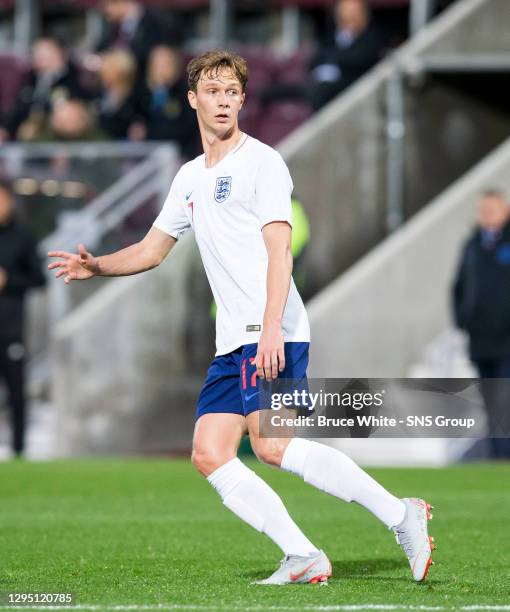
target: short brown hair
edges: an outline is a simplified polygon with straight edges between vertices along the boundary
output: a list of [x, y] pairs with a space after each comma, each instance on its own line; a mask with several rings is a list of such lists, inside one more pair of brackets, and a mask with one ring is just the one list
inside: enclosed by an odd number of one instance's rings
[[248, 73], [246, 61], [240, 55], [224, 50], [213, 50], [204, 53], [192, 59], [188, 64], [187, 69], [189, 90], [196, 92], [199, 79], [203, 73], [206, 75], [216, 77], [223, 67], [230, 69], [239, 81], [244, 93], [248, 79]]

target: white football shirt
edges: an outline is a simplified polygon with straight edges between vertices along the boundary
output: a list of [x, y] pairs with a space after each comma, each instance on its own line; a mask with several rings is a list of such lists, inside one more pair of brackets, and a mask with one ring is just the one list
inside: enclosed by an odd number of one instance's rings
[[[175, 176], [168, 196], [154, 226], [177, 239], [189, 229], [193, 228], [205, 270], [217, 305], [216, 332], [216, 355], [226, 354], [245, 344], [257, 343], [260, 337], [267, 296], [266, 290], [268, 257], [261, 229], [272, 221], [285, 221], [292, 225], [291, 193], [293, 186], [287, 166], [278, 152], [254, 138], [243, 135], [239, 145], [212, 168], [206, 168], [204, 154], [184, 165]], [[282, 323], [285, 342], [308, 342], [310, 338], [309, 324], [305, 308], [292, 279]]]

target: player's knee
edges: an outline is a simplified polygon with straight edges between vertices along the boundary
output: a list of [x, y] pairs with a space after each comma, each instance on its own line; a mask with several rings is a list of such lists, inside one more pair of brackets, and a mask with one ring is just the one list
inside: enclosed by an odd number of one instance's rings
[[213, 473], [217, 469], [234, 457], [227, 456], [223, 453], [216, 453], [208, 450], [204, 451], [197, 449], [193, 449], [191, 457], [192, 463], [199, 473], [206, 477]]
[[285, 447], [280, 440], [256, 438], [258, 439], [251, 438], [251, 442], [254, 453], [261, 462], [278, 467], [280, 468]]
[[214, 470], [213, 462], [211, 457], [209, 453], [193, 449], [192, 453], [191, 458], [192, 463], [196, 469], [199, 473], [206, 477], [210, 475]]

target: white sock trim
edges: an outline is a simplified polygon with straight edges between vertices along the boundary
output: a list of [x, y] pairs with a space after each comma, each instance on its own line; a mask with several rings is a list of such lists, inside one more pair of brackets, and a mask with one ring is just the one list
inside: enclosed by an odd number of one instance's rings
[[207, 477], [208, 481], [218, 493], [223, 500], [230, 494], [239, 483], [241, 481], [251, 477], [254, 473], [236, 457], [219, 467]]
[[288, 445], [283, 455], [281, 465], [281, 469], [296, 474], [302, 478], [304, 477], [305, 464], [310, 449], [313, 443], [308, 440], [297, 438], [293, 438]]

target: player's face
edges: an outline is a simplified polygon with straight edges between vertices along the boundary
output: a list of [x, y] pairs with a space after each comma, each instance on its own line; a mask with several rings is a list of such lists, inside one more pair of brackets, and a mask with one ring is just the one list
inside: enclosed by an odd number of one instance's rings
[[242, 107], [245, 97], [240, 82], [229, 68], [224, 68], [212, 73], [202, 74], [198, 82], [196, 92], [190, 91], [188, 95], [191, 106], [196, 110], [200, 128], [219, 135], [230, 133], [237, 127], [238, 114]]

